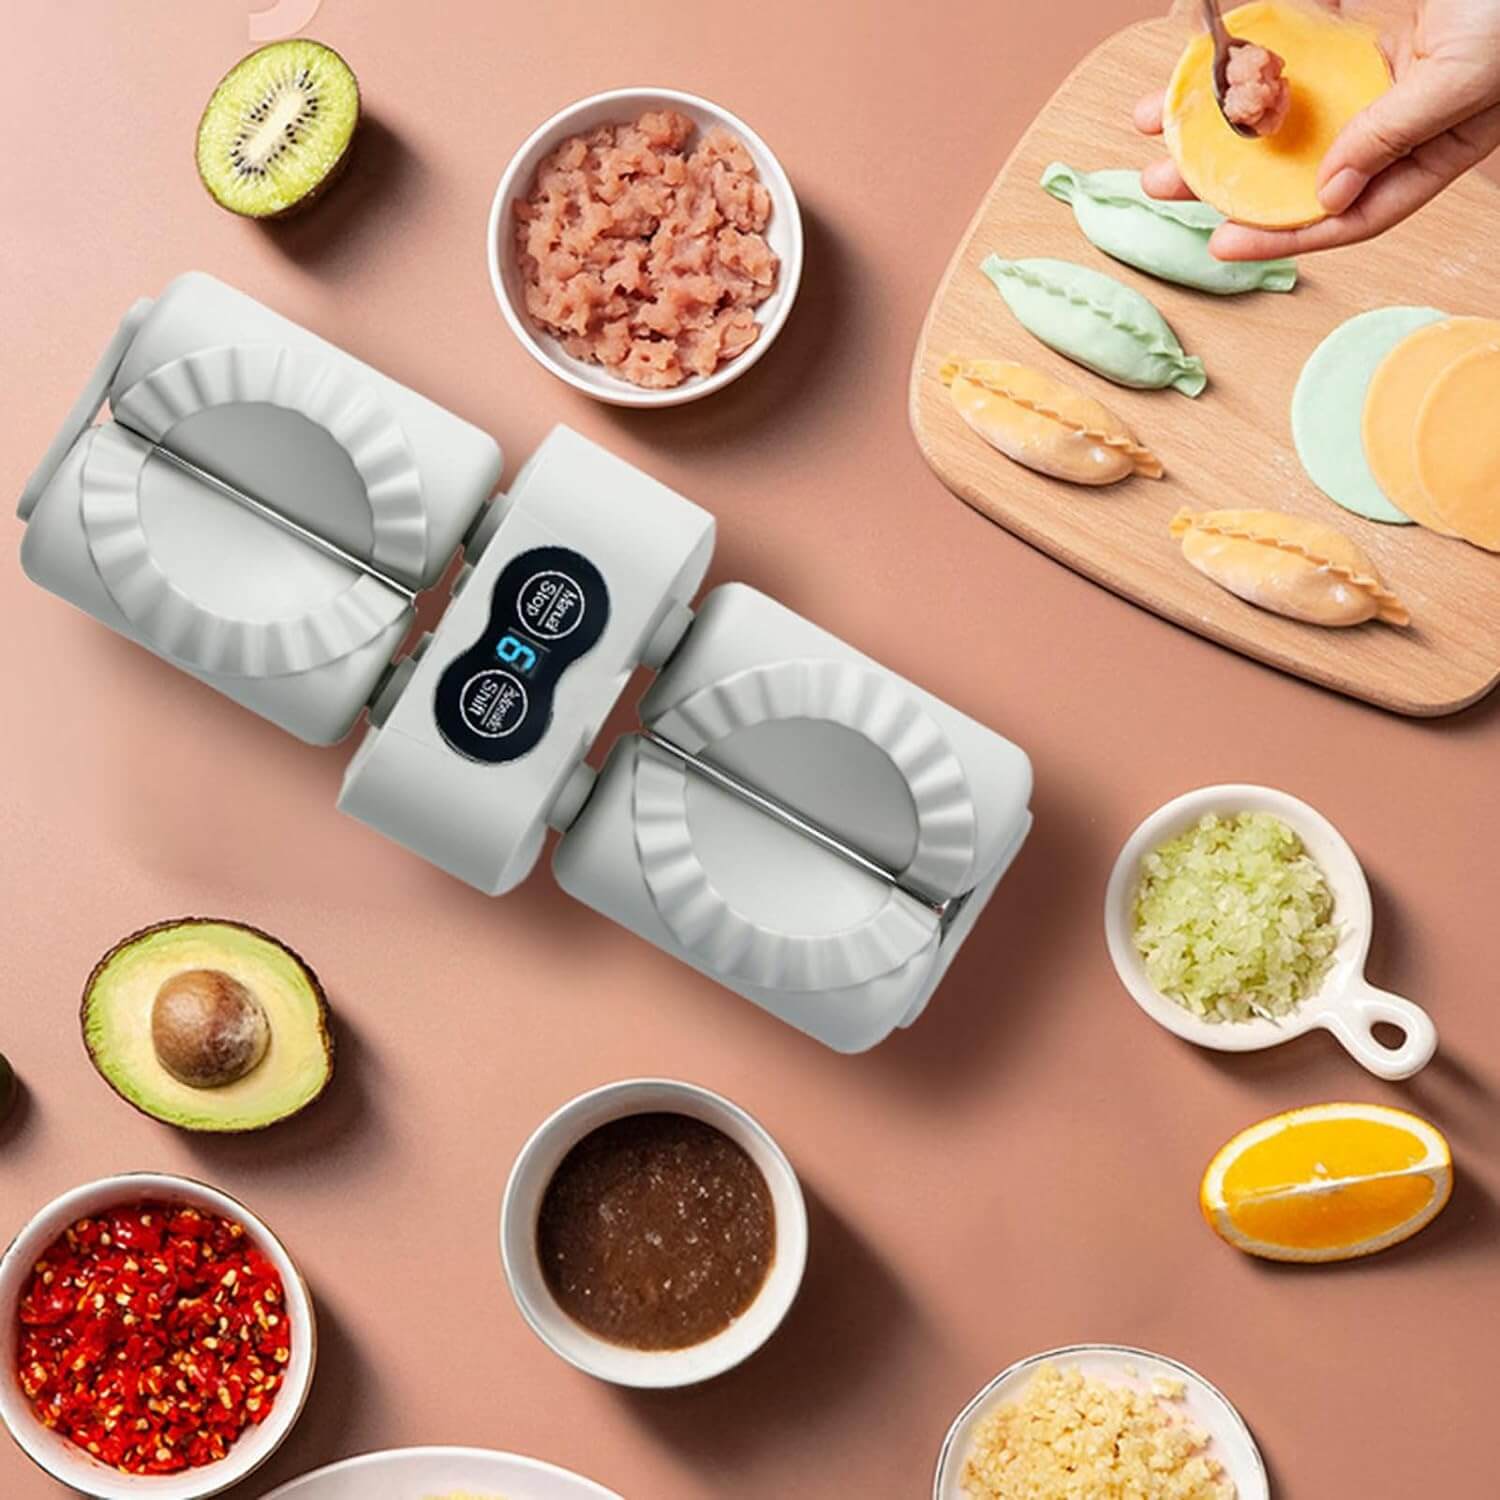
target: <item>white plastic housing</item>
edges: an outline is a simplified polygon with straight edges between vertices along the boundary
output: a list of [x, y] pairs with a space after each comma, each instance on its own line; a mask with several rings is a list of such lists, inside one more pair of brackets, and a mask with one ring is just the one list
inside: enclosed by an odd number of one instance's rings
[[184, 455], [226, 482], [265, 500], [284, 514], [414, 591], [433, 586], [500, 478], [501, 450], [488, 434], [244, 294], [206, 274], [193, 272], [175, 278], [158, 298], [131, 342], [108, 388], [115, 418]]
[[[35, 582], [230, 698], [311, 744], [332, 744], [348, 733], [409, 629], [414, 615], [406, 600], [285, 533], [258, 521], [241, 507], [156, 460], [150, 461], [142, 519], [169, 548], [175, 586], [152, 591], [162, 608], [203, 604], [210, 613], [190, 616], [183, 634], [163, 634], [173, 626], [140, 590], [125, 592], [127, 602], [141, 600], [141, 623], [133, 622], [103, 579], [84, 524], [84, 471], [106, 455], [129, 464], [131, 453], [144, 457], [145, 445], [109, 423], [86, 432], [67, 453], [36, 503], [20, 549], [23, 568]], [[264, 641], [287, 614], [300, 624], [341, 608], [363, 627], [345, 635], [332, 655], [315, 666], [303, 661], [297, 670], [232, 671], [209, 654], [226, 644], [223, 633], [195, 627], [216, 618], [233, 606], [243, 624], [266, 627], [239, 638]]]
[[[339, 807], [490, 895], [509, 890], [531, 871], [560, 798], [571, 806], [581, 798], [585, 759], [633, 670], [650, 657], [660, 631], [677, 620], [703, 579], [713, 548], [714, 518], [658, 482], [566, 428], [558, 427], [523, 468], [505, 503], [503, 520], [478, 557], [392, 708], [373, 722], [347, 770]], [[522, 758], [498, 766], [466, 759], [444, 740], [435, 720], [434, 701], [439, 679], [451, 661], [485, 633], [495, 581], [510, 559], [542, 546], [566, 546], [586, 555], [602, 574], [610, 599], [604, 636], [561, 679], [545, 739]]]
[[[556, 847], [553, 870], [564, 890], [837, 1051], [864, 1051], [918, 1015], [1030, 829], [1031, 766], [1022, 751], [753, 589], [729, 584], [711, 593], [679, 651], [642, 703], [646, 726], [826, 829], [902, 878], [897, 889], [721, 788], [666, 750], [634, 737], [614, 747], [587, 804]], [[929, 900], [968, 895], [957, 916], [944, 925], [931, 904]]]
[[[774, 1014], [843, 1052], [868, 1048], [919, 1014], [1030, 829], [1031, 765], [1015, 746], [757, 591], [734, 583], [713, 591], [695, 621], [689, 607], [710, 562], [715, 526], [709, 513], [564, 427], [556, 429], [518, 475], [510, 497], [474, 524], [500, 473], [500, 450], [487, 435], [220, 282], [191, 273], [129, 311], [21, 498], [23, 567], [35, 581], [291, 733], [317, 744], [341, 739], [369, 703], [372, 725], [346, 771], [340, 807], [484, 892], [503, 893], [531, 872], [549, 825], [564, 830], [553, 865], [563, 889]], [[596, 778], [586, 759], [634, 669], [663, 669], [640, 706], [644, 726], [682, 754], [627, 735]], [[392, 665], [413, 620], [411, 592], [434, 584], [463, 536], [469, 561], [432, 636]], [[691, 768], [695, 756], [868, 857], [896, 878], [883, 880]], [[90, 427], [107, 393], [115, 419]], [[162, 457], [158, 442], [209, 478]]]
[[681, 647], [640, 703], [642, 724], [686, 750], [704, 754], [899, 872], [924, 892], [945, 898], [973, 888], [1012, 845], [1027, 813], [1032, 787], [1031, 763], [1019, 747], [866, 656], [779, 602], [744, 584], [730, 582], [710, 592]]
[[[408, 590], [434, 583], [499, 478], [501, 452], [489, 436], [209, 276], [193, 273], [175, 279], [159, 299], [132, 307], [22, 497], [22, 566], [35, 581], [260, 715], [311, 743], [330, 744], [349, 732], [413, 622]], [[267, 520], [153, 452], [155, 440], [399, 584], [392, 585]], [[116, 419], [89, 427], [106, 393]]]

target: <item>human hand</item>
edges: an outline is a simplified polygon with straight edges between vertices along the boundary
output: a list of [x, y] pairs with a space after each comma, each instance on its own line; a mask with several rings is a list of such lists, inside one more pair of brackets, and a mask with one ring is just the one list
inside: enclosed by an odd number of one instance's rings
[[[1210, 240], [1211, 253], [1224, 260], [1270, 259], [1357, 243], [1376, 236], [1410, 216], [1500, 145], [1500, 0], [1403, 0], [1403, 14], [1381, 39], [1396, 81], [1388, 92], [1348, 123], [1329, 149], [1318, 173], [1318, 196], [1330, 217], [1299, 230], [1267, 230], [1231, 223], [1219, 226]], [[1142, 185], [1153, 197], [1181, 199], [1193, 196], [1172, 161], [1152, 163], [1142, 174]], [[1162, 132], [1163, 94], [1141, 99], [1134, 111], [1135, 126], [1153, 136]], [[1340, 0], [1322, 0], [1336, 10]]]

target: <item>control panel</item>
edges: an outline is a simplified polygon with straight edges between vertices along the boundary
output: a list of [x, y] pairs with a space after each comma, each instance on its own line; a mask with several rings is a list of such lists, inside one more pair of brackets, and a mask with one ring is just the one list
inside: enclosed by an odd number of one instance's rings
[[435, 721], [446, 744], [460, 755], [487, 765], [518, 760], [541, 742], [551, 722], [556, 691], [562, 676], [600, 640], [609, 618], [609, 596], [602, 574], [586, 557], [569, 548], [550, 546], [523, 551], [504, 566], [493, 588], [487, 626], [478, 640], [449, 663], [438, 680], [434, 704]]

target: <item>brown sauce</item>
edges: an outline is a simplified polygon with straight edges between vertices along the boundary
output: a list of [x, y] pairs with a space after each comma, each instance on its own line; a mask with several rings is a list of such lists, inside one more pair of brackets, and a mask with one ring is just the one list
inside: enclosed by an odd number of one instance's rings
[[641, 1350], [679, 1349], [701, 1343], [721, 1332], [750, 1306], [766, 1280], [775, 1251], [775, 1212], [766, 1180], [743, 1149], [717, 1128], [679, 1113], [641, 1113], [604, 1124], [583, 1138], [563, 1159], [545, 1191], [537, 1221], [537, 1249], [544, 1278], [559, 1307], [584, 1328], [610, 1342]]

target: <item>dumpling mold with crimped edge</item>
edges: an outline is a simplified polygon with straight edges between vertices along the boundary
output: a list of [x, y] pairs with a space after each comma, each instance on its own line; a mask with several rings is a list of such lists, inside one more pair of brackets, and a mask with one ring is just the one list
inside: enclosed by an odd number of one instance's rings
[[[1105, 900], [1105, 932], [1110, 955], [1127, 991], [1151, 1018], [1184, 1040], [1219, 1051], [1244, 1052], [1280, 1045], [1316, 1029], [1328, 1029], [1364, 1068], [1385, 1080], [1402, 1080], [1422, 1070], [1436, 1053], [1437, 1032], [1428, 1014], [1413, 1002], [1372, 986], [1363, 976], [1373, 931], [1371, 896], [1359, 859], [1337, 829], [1311, 806], [1285, 793], [1263, 786], [1230, 784], [1202, 788], [1177, 797], [1147, 818], [1128, 839], [1111, 873]], [[1323, 873], [1333, 899], [1332, 920], [1339, 934], [1332, 962], [1317, 988], [1284, 1018], [1257, 1017], [1243, 1022], [1207, 1022], [1160, 992], [1151, 981], [1134, 941], [1134, 904], [1146, 855], [1191, 828], [1206, 814], [1228, 815], [1249, 812], [1269, 813], [1289, 825]], [[1385, 1046], [1373, 1030], [1378, 1024], [1394, 1028], [1403, 1038], [1398, 1046]]]
[[[35, 581], [270, 721], [314, 745], [341, 740], [367, 711], [370, 724], [347, 769], [339, 807], [485, 892], [499, 895], [531, 873], [550, 827], [560, 832], [553, 869], [563, 889], [714, 979], [840, 1051], [861, 1051], [918, 1016], [1030, 829], [1031, 765], [1016, 746], [748, 586], [724, 584], [691, 609], [712, 555], [715, 522], [707, 512], [567, 429], [556, 428], [500, 497], [501, 450], [488, 435], [221, 282], [194, 272], [131, 309], [21, 499], [24, 568]], [[597, 773], [585, 760], [629, 677], [641, 665], [660, 674], [640, 705], [641, 731], [620, 738]], [[460, 548], [464, 559], [441, 619], [403, 655], [418, 592], [435, 586]]]

